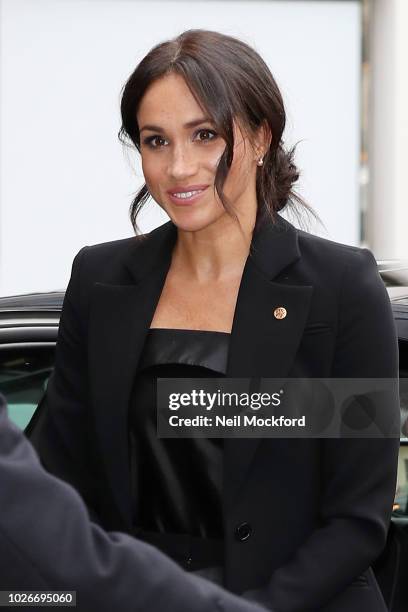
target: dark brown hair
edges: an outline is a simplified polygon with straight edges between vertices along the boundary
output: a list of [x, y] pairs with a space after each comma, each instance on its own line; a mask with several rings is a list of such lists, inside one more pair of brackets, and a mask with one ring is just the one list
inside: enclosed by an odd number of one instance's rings
[[[148, 87], [157, 79], [173, 72], [182, 76], [199, 104], [213, 121], [218, 133], [226, 142], [226, 148], [219, 162], [215, 178], [215, 187], [224, 207], [231, 216], [237, 218], [222, 191], [233, 157], [234, 140], [233, 135], [233, 121], [236, 117], [249, 133], [253, 134], [265, 123], [269, 126], [272, 136], [271, 144], [264, 157], [263, 166], [257, 166], [256, 192], [258, 205], [257, 223], [267, 215], [274, 221], [276, 212], [283, 210], [289, 203], [299, 219], [299, 209], [309, 212], [318, 219], [312, 208], [298, 195], [293, 191], [293, 185], [300, 176], [293, 160], [295, 146], [286, 152], [282, 139], [286, 118], [282, 97], [276, 82], [267, 65], [255, 50], [239, 39], [213, 31], [195, 29], [184, 32], [175, 38], [155, 45], [138, 65], [122, 89], [121, 108], [122, 123], [118, 136], [123, 144], [133, 144], [140, 153], [140, 137], [137, 114], [140, 103]], [[131, 204], [130, 215], [133, 226], [137, 234], [137, 214], [150, 196], [147, 186], [143, 185]]]

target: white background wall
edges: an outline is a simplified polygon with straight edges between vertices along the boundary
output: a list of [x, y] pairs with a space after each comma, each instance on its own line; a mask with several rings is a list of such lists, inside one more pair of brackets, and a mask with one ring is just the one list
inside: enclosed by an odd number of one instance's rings
[[[142, 179], [136, 159], [126, 160], [116, 136], [120, 126], [119, 95], [121, 87], [138, 62], [153, 45], [192, 27], [213, 29], [241, 37], [256, 48], [269, 64], [282, 90], [288, 111], [288, 127], [285, 140], [289, 145], [300, 140], [296, 161], [303, 171], [300, 192], [317, 211], [326, 225], [329, 238], [352, 244], [359, 243], [358, 179], [359, 151], [360, 8], [357, 0], [345, 2], [225, 1], [48, 0], [0, 0], [1, 56], [0, 71], [1, 127], [0, 146], [0, 295], [60, 288], [66, 286], [73, 256], [82, 246], [134, 235], [128, 217], [129, 204]], [[141, 220], [145, 232], [167, 220], [153, 202]]]
[[377, 257], [386, 258], [404, 258], [408, 263], [408, 192], [407, 187], [408, 143], [408, 40], [407, 36], [408, 22], [408, 0], [372, 0], [372, 13], [370, 39], [370, 53], [372, 65], [371, 78], [371, 115], [369, 155], [370, 163], [370, 207], [368, 221], [368, 241], [373, 245]]

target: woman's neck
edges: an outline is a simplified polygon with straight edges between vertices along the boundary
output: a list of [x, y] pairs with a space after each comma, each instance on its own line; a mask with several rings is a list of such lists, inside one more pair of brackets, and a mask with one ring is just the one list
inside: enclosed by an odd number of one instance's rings
[[236, 220], [224, 215], [214, 223], [197, 231], [185, 231], [178, 229], [178, 234], [172, 257], [172, 270], [179, 278], [183, 277], [187, 281], [206, 284], [215, 282], [231, 280], [241, 275], [249, 252], [255, 220], [245, 222], [241, 221], [241, 229]]

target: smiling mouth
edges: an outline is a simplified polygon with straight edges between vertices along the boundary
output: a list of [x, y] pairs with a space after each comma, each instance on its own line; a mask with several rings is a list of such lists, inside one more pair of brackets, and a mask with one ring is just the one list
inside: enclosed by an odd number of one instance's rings
[[201, 189], [197, 189], [186, 191], [181, 191], [170, 193], [168, 194], [171, 200], [177, 205], [186, 205], [194, 202], [199, 199], [207, 188], [206, 186]]
[[201, 190], [188, 191], [186, 192], [182, 192], [171, 194], [175, 197], [180, 199], [184, 199], [191, 198], [191, 197], [200, 193], [202, 193], [203, 190], [199, 189]]

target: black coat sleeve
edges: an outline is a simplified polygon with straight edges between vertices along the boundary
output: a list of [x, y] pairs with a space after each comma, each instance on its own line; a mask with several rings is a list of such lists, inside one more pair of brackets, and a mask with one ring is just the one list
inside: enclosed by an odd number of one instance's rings
[[[334, 438], [321, 440], [323, 493], [321, 503], [321, 526], [312, 533], [289, 562], [275, 571], [264, 589], [247, 592], [246, 596], [262, 602], [279, 612], [297, 612], [320, 609], [343, 591], [353, 579], [369, 567], [380, 554], [385, 545], [395, 491], [399, 444], [399, 438]], [[398, 381], [398, 345], [391, 307], [386, 290], [377, 270], [375, 259], [368, 249], [353, 250], [353, 257], [345, 269], [339, 299], [339, 315], [335, 354], [332, 366], [332, 378], [388, 378]], [[395, 395], [388, 407], [392, 422], [399, 422], [399, 400]]]
[[43, 470], [33, 449], [22, 433], [7, 417], [4, 398], [0, 394], [0, 590], [76, 590], [77, 604], [76, 609], [86, 612], [109, 612], [116, 610], [138, 612], [162, 611], [171, 612], [262, 612], [261, 607], [231, 594], [203, 579], [183, 571], [179, 566], [151, 546], [120, 533], [107, 533], [98, 526], [90, 522], [85, 506], [73, 488]]
[[98, 510], [95, 506], [95, 488], [98, 482], [95, 466], [95, 461], [90, 452], [91, 419], [89, 413], [88, 390], [86, 324], [87, 318], [85, 297], [81, 295], [81, 273], [83, 260], [87, 247], [83, 247], [74, 259], [71, 274], [64, 298], [57, 339], [54, 368], [48, 382], [46, 391], [39, 405], [35, 415], [26, 432], [37, 452], [43, 465], [49, 472], [74, 486], [84, 499], [93, 518], [99, 522]]

